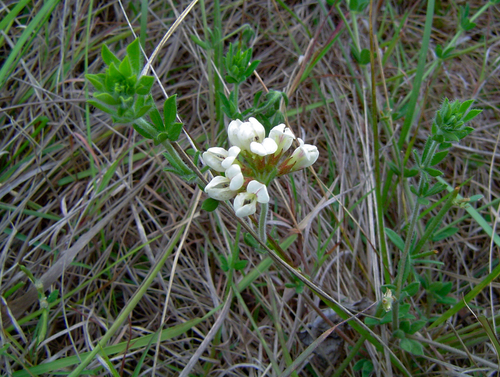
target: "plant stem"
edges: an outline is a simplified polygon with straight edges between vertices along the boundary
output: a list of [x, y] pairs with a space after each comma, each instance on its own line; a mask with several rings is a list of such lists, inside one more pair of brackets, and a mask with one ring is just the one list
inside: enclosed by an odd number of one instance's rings
[[262, 203], [261, 206], [260, 216], [259, 217], [258, 232], [260, 239], [265, 243], [267, 240], [267, 235], [266, 231], [267, 223], [268, 207], [268, 203]]

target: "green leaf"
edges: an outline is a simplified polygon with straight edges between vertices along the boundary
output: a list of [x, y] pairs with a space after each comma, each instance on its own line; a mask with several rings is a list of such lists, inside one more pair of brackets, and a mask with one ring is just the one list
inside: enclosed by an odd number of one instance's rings
[[443, 175], [443, 174], [440, 170], [427, 167], [428, 168], [424, 168], [424, 171], [428, 173], [429, 175], [433, 177], [437, 177]]
[[120, 100], [119, 100], [115, 98], [111, 95], [108, 93], [104, 92], [102, 93], [96, 93], [94, 94], [94, 98], [103, 103], [110, 106], [115, 106], [120, 105]]
[[142, 65], [141, 63], [142, 59], [142, 55], [140, 49], [139, 39], [135, 39], [127, 48], [127, 56], [128, 56], [131, 69], [134, 74], [138, 75], [142, 69]]
[[104, 62], [109, 66], [113, 63], [116, 65], [118, 65], [120, 64], [120, 60], [112, 53], [106, 45], [103, 45], [101, 51], [101, 55]]
[[414, 322], [412, 322], [410, 328], [408, 332], [409, 334], [413, 334], [420, 330], [427, 324], [427, 320], [421, 319], [423, 320], [418, 320]]
[[446, 150], [439, 152], [435, 153], [435, 154], [431, 160], [430, 166], [433, 166], [438, 164], [447, 156], [449, 151], [447, 150]]
[[[410, 322], [407, 320], [404, 320], [400, 321], [400, 329], [405, 333], [409, 333], [410, 327]], [[404, 335], [403, 336], [404, 338]]]
[[370, 51], [367, 49], [362, 49], [360, 53], [360, 64], [365, 65], [369, 63], [370, 63]]
[[206, 51], [209, 51], [211, 48], [210, 44], [206, 42], [203, 41], [194, 35], [190, 35], [191, 40], [196, 44], [202, 48]]
[[167, 130], [169, 138], [172, 141], [177, 141], [179, 137], [182, 130], [183, 124], [181, 123], [174, 123], [168, 126], [167, 125]]
[[431, 238], [432, 243], [433, 242], [438, 242], [444, 239], [452, 236], [457, 233], [459, 229], [455, 227], [447, 227], [446, 229], [440, 230], [434, 234]]
[[480, 109], [472, 109], [462, 119], [463, 122], [467, 122], [471, 120], [481, 113], [483, 111]]
[[92, 84], [97, 91], [103, 91], [104, 89], [104, 77], [102, 77], [102, 74], [86, 74], [85, 76], [88, 81]]
[[420, 283], [418, 282], [413, 282], [403, 289], [403, 291], [407, 292], [409, 296], [414, 296], [418, 291], [420, 287]]
[[469, 198], [469, 203], [472, 203], [482, 199], [484, 196], [480, 194], [476, 194], [478, 195], [474, 195]]
[[393, 336], [394, 338], [399, 339], [404, 339], [405, 337], [405, 332], [403, 330], [399, 329], [395, 331], [394, 330]]
[[146, 95], [150, 93], [152, 86], [154, 83], [154, 77], [145, 75], [140, 77], [139, 81], [137, 83], [136, 89], [136, 93], [140, 95]]
[[446, 305], [454, 305], [458, 302], [457, 301], [456, 299], [452, 297], [447, 296], [445, 297], [439, 297], [436, 301], [441, 304]]
[[155, 145], [158, 145], [162, 143], [169, 138], [166, 132], [162, 132], [158, 134], [154, 141]]
[[423, 206], [428, 206], [430, 204], [429, 200], [426, 199], [421, 197], [418, 197], [417, 200], [418, 203]]
[[404, 249], [404, 244], [405, 244], [403, 240], [397, 233], [392, 230], [388, 228], [385, 228], [385, 232], [388, 237], [400, 251], [403, 251]]
[[394, 163], [390, 161], [387, 161], [389, 168], [395, 175], [399, 176], [401, 172], [398, 166]]
[[473, 99], [462, 102], [459, 108], [458, 112], [462, 114], [465, 114], [469, 109], [472, 105], [474, 101], [475, 100], [471, 100]]
[[132, 76], [132, 69], [129, 57], [127, 55], [120, 64], [118, 68], [118, 69], [123, 76], [128, 77]]
[[104, 112], [109, 114], [113, 116], [114, 114], [115, 116], [116, 112], [114, 109], [109, 108], [100, 102], [93, 100], [89, 100], [86, 102]]
[[175, 122], [177, 114], [177, 110], [176, 99], [177, 95], [172, 95], [164, 102], [164, 106], [163, 109], [165, 125], [168, 127], [170, 125]]
[[222, 255], [219, 256], [221, 265], [221, 269], [225, 272], [229, 271], [230, 268], [229, 265], [228, 261], [226, 257]]
[[133, 124], [133, 128], [141, 135], [146, 138], [151, 139], [155, 139], [155, 136], [157, 133], [156, 129], [150, 123], [146, 122], [142, 122], [141, 125], [136, 124]]
[[201, 209], [207, 211], [207, 212], [211, 212], [215, 210], [219, 205], [219, 201], [216, 200], [212, 198], [208, 198], [204, 200], [202, 204]]
[[248, 263], [248, 261], [246, 260], [239, 260], [235, 263], [234, 264], [234, 268], [235, 270], [240, 271], [244, 269]]
[[408, 169], [409, 168], [404, 168], [404, 177], [408, 178], [416, 176], [419, 172], [420, 171], [416, 168]]
[[401, 340], [400, 345], [401, 348], [406, 351], [417, 356], [424, 355], [423, 348], [423, 347], [420, 342], [417, 341], [412, 339], [405, 338]]
[[365, 317], [364, 321], [367, 326], [375, 326], [380, 325], [380, 320], [376, 318], [369, 317]]
[[157, 108], [155, 107], [150, 111], [149, 116], [155, 127], [157, 132], [165, 132], [167, 131], [160, 114]]
[[261, 61], [257, 60], [251, 63], [245, 71], [244, 74], [246, 78], [249, 78], [253, 73], [257, 67], [260, 62]]
[[425, 192], [425, 196], [429, 197], [437, 194], [443, 191], [447, 187], [445, 184], [439, 183], [437, 183]]
[[139, 108], [137, 111], [135, 115], [137, 120], [137, 118], [140, 118], [144, 116], [144, 115], [148, 113], [148, 111], [153, 107], [149, 105]]

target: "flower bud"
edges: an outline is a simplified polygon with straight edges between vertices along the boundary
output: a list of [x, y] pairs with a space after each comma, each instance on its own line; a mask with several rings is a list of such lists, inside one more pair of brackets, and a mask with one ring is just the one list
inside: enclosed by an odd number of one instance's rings
[[289, 166], [291, 166], [290, 172], [298, 171], [299, 170], [311, 166], [317, 160], [319, 156], [319, 152], [316, 146], [308, 144], [304, 144], [303, 140], [299, 138], [296, 139], [299, 141], [299, 147], [295, 150], [290, 158], [285, 163]]
[[277, 152], [279, 153], [286, 152], [290, 147], [295, 137], [289, 128], [284, 125], [286, 124], [279, 124], [270, 130], [269, 138], [273, 139], [277, 145]]
[[206, 186], [204, 191], [213, 199], [222, 201], [231, 199], [236, 196], [237, 192], [230, 189], [230, 179], [226, 177], [220, 176], [216, 176]]

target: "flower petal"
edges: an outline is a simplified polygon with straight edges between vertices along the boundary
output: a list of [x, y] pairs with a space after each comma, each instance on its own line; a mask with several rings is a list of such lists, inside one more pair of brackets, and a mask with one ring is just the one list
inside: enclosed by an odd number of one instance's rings
[[253, 180], [248, 184], [247, 188], [247, 192], [250, 193], [254, 194], [258, 197], [257, 198], [256, 200], [260, 203], [268, 203], [270, 199], [268, 194], [267, 187], [263, 184], [255, 180]]
[[240, 217], [240, 218], [248, 216], [254, 214], [256, 211], [256, 195], [248, 192], [244, 192], [237, 195], [234, 201], [234, 208], [236, 216]]
[[204, 154], [203, 152], [203, 161], [211, 168], [219, 172], [225, 171], [225, 168], [221, 165], [224, 160], [228, 157], [228, 152], [223, 148], [218, 147], [209, 148]]
[[216, 176], [208, 183], [204, 190], [212, 199], [219, 200], [228, 200], [236, 196], [237, 192], [230, 189], [230, 179], [226, 177], [220, 176]]

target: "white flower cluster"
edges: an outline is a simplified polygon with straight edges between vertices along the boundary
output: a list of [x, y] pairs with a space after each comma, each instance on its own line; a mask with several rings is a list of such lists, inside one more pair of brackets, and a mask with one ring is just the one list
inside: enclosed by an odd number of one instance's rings
[[232, 145], [228, 150], [218, 147], [209, 148], [203, 155], [204, 162], [214, 170], [224, 174], [213, 178], [205, 188], [205, 192], [212, 198], [216, 200], [228, 200], [234, 198], [234, 209], [237, 216], [242, 218], [256, 213], [256, 203], [269, 203], [269, 196], [267, 190], [267, 186], [275, 177], [305, 168], [313, 164], [317, 160], [319, 153], [316, 146], [305, 144], [302, 139], [298, 138], [299, 146], [292, 155], [284, 159], [282, 158], [285, 152], [290, 148], [295, 137], [289, 128], [282, 124], [275, 127], [270, 131], [269, 136], [265, 138], [265, 128], [254, 117], [245, 122], [234, 120], [229, 124], [228, 131], [229, 140]]

